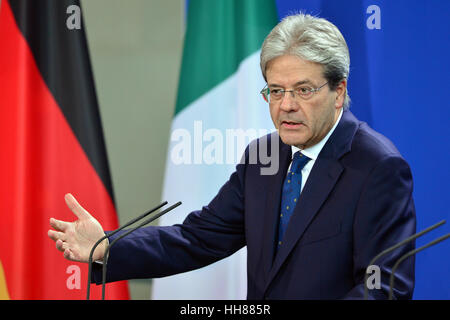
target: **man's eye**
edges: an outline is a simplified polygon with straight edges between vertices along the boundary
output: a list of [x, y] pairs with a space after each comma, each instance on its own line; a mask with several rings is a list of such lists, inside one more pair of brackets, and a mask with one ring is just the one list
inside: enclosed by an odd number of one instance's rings
[[271, 94], [276, 96], [281, 95], [282, 91], [281, 89], [274, 89], [270, 90], [270, 92]]
[[300, 94], [305, 95], [303, 94], [308, 94], [310, 93], [312, 89], [309, 87], [299, 87], [298, 89], [297, 87], [297, 92]]

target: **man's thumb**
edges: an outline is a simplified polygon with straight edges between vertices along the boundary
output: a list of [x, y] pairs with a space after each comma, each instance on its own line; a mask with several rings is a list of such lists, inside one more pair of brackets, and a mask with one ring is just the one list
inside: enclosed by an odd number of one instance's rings
[[91, 215], [80, 205], [72, 194], [68, 193], [64, 196], [66, 203], [70, 210], [80, 219], [92, 218], [91, 217]]

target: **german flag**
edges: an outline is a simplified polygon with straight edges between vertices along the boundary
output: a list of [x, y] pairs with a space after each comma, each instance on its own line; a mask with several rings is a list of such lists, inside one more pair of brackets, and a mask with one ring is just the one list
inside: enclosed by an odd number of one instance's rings
[[[79, 1], [67, 0], [1, 0], [0, 13], [0, 299], [84, 299], [86, 294], [87, 265], [65, 260], [47, 235], [50, 216], [67, 222], [75, 219], [65, 203], [64, 194], [71, 192], [90, 213], [108, 230], [117, 228], [118, 223], [96, 95], [81, 10]], [[127, 282], [108, 284], [106, 299], [129, 299]], [[92, 285], [91, 298], [101, 298], [101, 287]]]

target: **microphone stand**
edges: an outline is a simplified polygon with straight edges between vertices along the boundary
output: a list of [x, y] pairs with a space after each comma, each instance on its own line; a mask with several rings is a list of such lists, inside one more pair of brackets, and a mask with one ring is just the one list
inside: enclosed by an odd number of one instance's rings
[[91, 249], [89, 256], [88, 263], [88, 271], [87, 292], [87, 298], [85, 299], [89, 300], [90, 298], [90, 285], [91, 281], [92, 273], [93, 254], [97, 246], [104, 240], [115, 234], [121, 230], [140, 220], [144, 218], [153, 212], [157, 210], [162, 207], [168, 203], [169, 202], [165, 201], [164, 202], [147, 212], [131, 220], [122, 226], [110, 233], [102, 237], [95, 243]]
[[446, 220], [443, 220], [431, 226], [418, 233], [415, 234], [407, 238], [391, 247], [388, 248], [380, 253], [371, 260], [366, 270], [365, 276], [364, 279], [364, 300], [368, 300], [368, 289], [367, 285], [368, 273], [368, 268], [375, 263], [375, 261], [379, 259], [381, 257], [389, 253], [411, 241], [436, 228], [446, 223]]
[[427, 248], [445, 240], [450, 237], [450, 233], [447, 234], [436, 239], [421, 247], [414, 250], [412, 250], [408, 252], [399, 258], [396, 262], [392, 270], [390, 277], [389, 300], [390, 300], [394, 299], [393, 298], [394, 276], [396, 270], [400, 264], [402, 262], [409, 257]]
[[118, 237], [111, 242], [106, 249], [104, 257], [104, 261], [102, 271], [102, 300], [106, 299], [105, 298], [106, 275], [107, 271], [107, 266], [109, 255], [110, 248], [119, 240], [125, 237], [140, 228], [153, 221], [157, 219], [161, 216], [172, 210], [182, 204], [180, 203], [182, 202], [177, 202], [177, 203], [166, 209], [160, 212], [154, 216], [144, 221], [137, 226], [130, 229], [129, 230]]

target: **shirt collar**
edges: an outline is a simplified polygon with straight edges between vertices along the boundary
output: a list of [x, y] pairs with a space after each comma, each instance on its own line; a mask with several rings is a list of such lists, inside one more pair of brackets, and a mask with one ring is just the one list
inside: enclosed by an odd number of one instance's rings
[[291, 146], [292, 153], [292, 157], [293, 157], [295, 152], [299, 151], [306, 156], [314, 161], [316, 160], [322, 149], [336, 128], [341, 118], [343, 113], [342, 108], [341, 109], [340, 114], [337, 120], [332, 128], [323, 139], [316, 144], [308, 148], [304, 149], [303, 150], [295, 146]]

